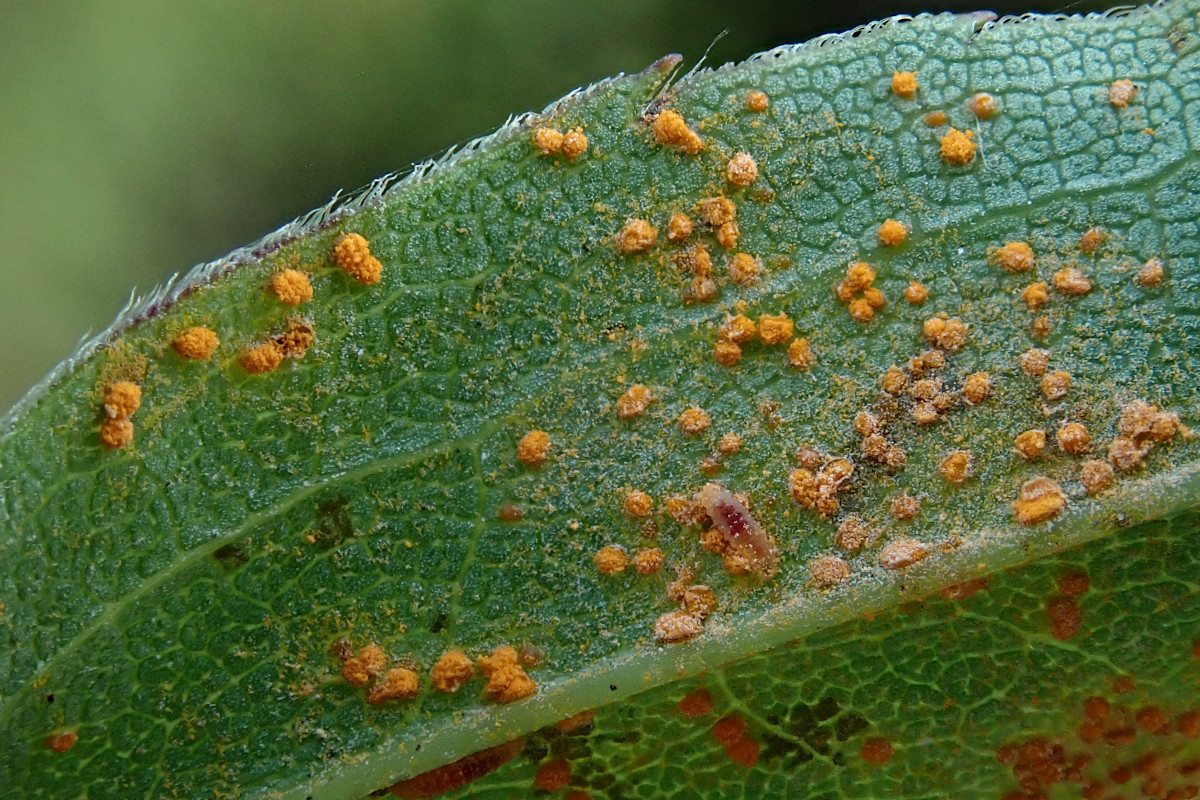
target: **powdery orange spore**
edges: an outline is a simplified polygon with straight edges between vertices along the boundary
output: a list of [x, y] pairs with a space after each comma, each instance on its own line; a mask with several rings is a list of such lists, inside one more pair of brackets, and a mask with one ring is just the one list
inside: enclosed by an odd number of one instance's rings
[[734, 255], [728, 261], [727, 268], [730, 279], [735, 283], [745, 286], [754, 284], [758, 278], [759, 268], [759, 263], [755, 256], [742, 252]]
[[203, 326], [192, 326], [178, 333], [172, 341], [172, 347], [181, 358], [196, 360], [208, 360], [219, 346], [219, 340], [215, 332]]
[[932, 128], [947, 124], [948, 120], [947, 116], [943, 110], [935, 110], [926, 114], [923, 118], [923, 122], [927, 127]]
[[903, 394], [907, 390], [909, 382], [909, 377], [898, 367], [892, 364], [881, 377], [881, 386], [885, 392], [893, 396], [898, 396]]
[[761, 315], [758, 321], [758, 332], [760, 340], [765, 344], [770, 345], [780, 344], [792, 338], [794, 326], [792, 320], [784, 313], [779, 315], [773, 315], [765, 314]]
[[692, 407], [685, 410], [679, 419], [679, 426], [681, 431], [686, 435], [698, 435], [708, 429], [711, 424], [711, 418], [706, 412], [697, 407]]
[[921, 503], [917, 498], [907, 495], [899, 495], [891, 498], [889, 510], [892, 516], [899, 520], [910, 520], [916, 518], [920, 511]]
[[431, 672], [431, 677], [434, 688], [438, 691], [448, 693], [455, 692], [469, 681], [474, 674], [474, 666], [470, 658], [461, 650], [452, 650], [443, 654], [434, 665]]
[[707, 197], [697, 202], [697, 212], [702, 222], [714, 229], [736, 220], [736, 204], [731, 200], [725, 197]]
[[752, 185], [757, 178], [759, 173], [757, 162], [749, 153], [739, 152], [732, 157], [727, 164], [725, 173], [727, 181], [732, 185], [743, 188]]
[[1039, 476], [1023, 483], [1017, 499], [1011, 504], [1015, 519], [1023, 525], [1035, 525], [1052, 519], [1065, 509], [1067, 502], [1066, 496], [1062, 489], [1055, 481], [1043, 476]]
[[1046, 443], [1046, 434], [1044, 430], [1036, 429], [1031, 429], [1023, 432], [1014, 439], [1014, 450], [1023, 458], [1027, 460], [1034, 460], [1040, 457], [1044, 451]]
[[623, 253], [630, 254], [642, 252], [653, 246], [657, 238], [657, 229], [645, 219], [629, 218], [616, 236], [615, 244], [618, 250]]
[[769, 98], [767, 94], [757, 89], [750, 89], [745, 96], [745, 105], [748, 110], [757, 113], [761, 113], [767, 111], [769, 107]]
[[917, 72], [894, 71], [891, 83], [891, 90], [897, 96], [906, 99], [913, 99], [918, 89]]
[[1080, 296], [1087, 293], [1093, 287], [1093, 282], [1083, 272], [1076, 268], [1065, 268], [1053, 274], [1053, 283], [1059, 291], [1070, 296]]
[[718, 441], [717, 448], [718, 452], [724, 455], [731, 455], [740, 451], [744, 444], [741, 436], [736, 433], [731, 432], [726, 434]]
[[948, 164], [956, 166], [965, 166], [973, 160], [977, 144], [972, 140], [973, 131], [962, 132], [952, 127], [941, 139], [941, 158]]
[[997, 99], [990, 94], [981, 92], [973, 95], [967, 102], [968, 107], [977, 118], [984, 120], [993, 116], [999, 109], [999, 103]]
[[654, 119], [652, 127], [656, 139], [658, 143], [671, 146], [689, 155], [694, 155], [700, 152], [704, 145], [701, 137], [689, 127], [684, 119], [678, 112], [671, 110], [664, 110]]
[[631, 516], [636, 517], [643, 517], [647, 516], [652, 512], [654, 505], [652, 497], [644, 491], [638, 490], [632, 490], [625, 495], [622, 501], [622, 505], [625, 512]]
[[732, 221], [721, 224], [715, 231], [714, 236], [718, 243], [725, 249], [732, 249], [736, 247], [740, 238], [740, 230], [736, 221]]
[[[687, 238], [693, 232], [693, 223], [690, 217], [685, 214], [679, 213], [673, 213], [669, 220], [667, 237], [670, 242], [680, 242]], [[711, 267], [709, 269], [707, 274], [711, 272]]]
[[1057, 370], [1048, 373], [1042, 377], [1039, 386], [1042, 395], [1048, 400], [1057, 400], [1066, 396], [1072, 386], [1072, 376], [1064, 370]]
[[284, 355], [280, 347], [272, 341], [257, 346], [242, 354], [239, 360], [242, 366], [249, 374], [265, 374], [274, 371], [282, 363]]
[[654, 631], [656, 642], [668, 644], [677, 643], [691, 639], [703, 632], [703, 622], [685, 611], [681, 609], [662, 614], [655, 620]]
[[684, 611], [701, 620], [706, 619], [717, 608], [717, 600], [714, 592], [710, 587], [703, 585], [696, 585], [685, 588], [682, 602]]
[[654, 400], [653, 393], [643, 384], [634, 384], [627, 389], [618, 399], [616, 403], [616, 410], [619, 417], [623, 420], [629, 420], [645, 412], [649, 405]]
[[1096, 495], [1110, 486], [1114, 478], [1113, 468], [1105, 461], [1093, 459], [1083, 462], [1080, 467], [1080, 481], [1089, 495]]
[[1047, 284], [1044, 282], [1035, 282], [1024, 289], [1020, 297], [1029, 309], [1034, 310], [1039, 309], [1048, 302], [1049, 298]]
[[904, 296], [906, 301], [913, 305], [918, 305], [922, 304], [928, 299], [929, 293], [928, 287], [918, 282], [913, 281], [908, 285], [904, 291]]
[[371, 644], [362, 648], [357, 655], [344, 659], [342, 667], [343, 678], [349, 683], [355, 686], [364, 686], [383, 671], [387, 661], [386, 653], [379, 645]]
[[964, 399], [972, 405], [977, 405], [989, 397], [992, 391], [991, 378], [987, 372], [977, 372], [970, 375], [965, 379], [962, 391]]
[[534, 788], [546, 792], [559, 792], [566, 788], [570, 781], [572, 772], [569, 763], [563, 759], [556, 759], [540, 765], [533, 780]]
[[1123, 79], [1110, 84], [1108, 95], [1110, 104], [1115, 108], [1124, 108], [1130, 105], [1134, 100], [1138, 92], [1138, 88], [1131, 80]]
[[537, 468], [545, 461], [550, 447], [551, 441], [548, 433], [544, 431], [535, 429], [528, 432], [519, 440], [517, 447], [517, 459], [529, 468]]
[[564, 137], [563, 133], [554, 128], [542, 126], [534, 130], [532, 140], [534, 145], [542, 154], [547, 155], [553, 154], [559, 152], [562, 147]]
[[942, 350], [953, 352], [965, 345], [968, 337], [968, 328], [962, 321], [956, 318], [945, 319], [943, 315], [927, 319], [923, 325], [923, 332], [927, 340]]
[[1153, 258], [1144, 263], [1133, 279], [1136, 284], [1145, 288], [1155, 288], [1162, 285], [1164, 278], [1164, 265], [1161, 259]]
[[1007, 271], [1017, 273], [1029, 271], [1036, 266], [1036, 256], [1028, 243], [1022, 241], [1010, 242], [996, 249], [991, 255], [991, 260], [996, 264]]
[[594, 554], [593, 559], [598, 570], [602, 573], [608, 575], [616, 574], [623, 571], [628, 565], [628, 556], [626, 551], [623, 547], [616, 545], [607, 545]]
[[564, 135], [561, 146], [561, 153], [569, 160], [574, 160], [580, 157], [587, 151], [589, 144], [587, 136], [584, 134], [581, 128], [575, 128]]
[[527, 674], [519, 662], [517, 651], [512, 646], [503, 646], [494, 650], [491, 656], [480, 657], [477, 662], [481, 672], [489, 680], [484, 690], [486, 696], [499, 704], [507, 704], [534, 695], [537, 690], [537, 685]]
[[1089, 229], [1081, 236], [1078, 244], [1081, 251], [1088, 255], [1092, 255], [1107, 239], [1107, 232], [1102, 228], [1094, 227]]
[[382, 265], [371, 253], [367, 239], [357, 233], [349, 233], [339, 238], [333, 249], [333, 258], [338, 267], [345, 271], [359, 283], [365, 285], [379, 284], [382, 277]]
[[885, 246], [891, 247], [900, 245], [907, 239], [909, 232], [908, 226], [903, 223], [893, 219], [887, 219], [878, 228], [877, 235], [880, 243]]
[[839, 548], [848, 552], [856, 552], [866, 545], [870, 538], [870, 533], [863, 519], [857, 515], [850, 515], [841, 522], [835, 534], [835, 543]]
[[270, 281], [269, 289], [284, 305], [296, 306], [313, 298], [313, 287], [307, 275], [300, 271], [293, 269], [286, 269], [275, 274]]
[[802, 371], [808, 370], [815, 361], [815, 357], [807, 338], [796, 338], [790, 343], [787, 351], [787, 355], [789, 363], [792, 367]]
[[285, 358], [302, 358], [308, 348], [315, 344], [315, 332], [311, 324], [301, 319], [291, 319], [283, 332], [273, 338], [271, 342], [275, 343]]
[[408, 700], [416, 697], [419, 692], [419, 676], [413, 670], [403, 667], [396, 667], [388, 670], [380, 680], [370, 687], [367, 694], [367, 701], [375, 706], [391, 700]]
[[953, 484], [961, 484], [971, 477], [973, 456], [970, 451], [959, 450], [950, 453], [943, 458], [939, 465], [939, 472], [943, 479]]
[[1030, 377], [1041, 377], [1045, 375], [1049, 365], [1050, 356], [1049, 352], [1043, 349], [1034, 348], [1024, 352], [1019, 357], [1019, 364], [1023, 372]]
[[818, 588], [830, 588], [845, 582], [850, 579], [851, 569], [844, 559], [836, 556], [824, 556], [813, 560], [809, 566], [809, 583]]
[[1080, 423], [1071, 422], [1063, 425], [1056, 434], [1056, 439], [1060, 450], [1071, 455], [1080, 455], [1087, 452], [1090, 448], [1091, 441], [1090, 436], [1085, 426]]
[[142, 390], [139, 385], [130, 381], [116, 381], [109, 386], [104, 398], [103, 404], [105, 415], [110, 419], [123, 419], [131, 417], [141, 405]]
[[134, 437], [134, 426], [128, 418], [118, 418], [116, 419], [105, 419], [101, 426], [100, 433], [101, 442], [107, 449], [120, 449], [131, 443]]
[[636, 553], [634, 557], [634, 565], [637, 572], [642, 575], [649, 575], [657, 573], [665, 563], [665, 557], [660, 548], [644, 548]]
[[714, 345], [714, 359], [723, 366], [728, 367], [732, 367], [736, 365], [740, 362], [742, 355], [742, 348], [737, 344], [730, 341], [718, 340]]

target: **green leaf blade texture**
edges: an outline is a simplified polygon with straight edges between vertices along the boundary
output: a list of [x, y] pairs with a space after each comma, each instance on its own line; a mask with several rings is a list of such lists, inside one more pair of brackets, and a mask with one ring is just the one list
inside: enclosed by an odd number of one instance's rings
[[[926, 795], [994, 796], [1022, 786], [998, 748], [1039, 738], [1092, 757], [1095, 776], [1161, 750], [1179, 786], [1197, 750], [1184, 716], [1197, 706], [1195, 513], [1198, 444], [1182, 435], [1157, 446], [1105, 494], [1089, 498], [1077, 480], [1083, 458], [1104, 457], [1125, 404], [1142, 398], [1195, 424], [1197, 403], [1196, 3], [1167, 3], [1121, 17], [984, 23], [971, 17], [923, 16], [685, 78], [662, 92], [673, 62], [602, 84], [547, 111], [544, 124], [586, 130], [590, 148], [575, 161], [538, 154], [526, 120], [449, 162], [303, 226], [175, 288], [107, 334], [10, 415], [0, 437], [0, 787], [11, 797], [355, 797], [521, 736], [515, 758], [458, 792], [500, 798], [530, 792], [537, 769], [559, 759], [571, 766], [571, 786], [596, 798], [698, 793], [712, 797]], [[863, 458], [856, 414], [887, 411], [880, 376], [928, 348], [921, 325], [941, 311], [969, 325], [969, 339], [937, 373], [951, 392], [978, 370], [992, 375], [992, 397], [921, 427], [901, 407], [887, 430], [908, 458], [899, 470]], [[663, 509], [670, 495], [692, 496], [711, 479], [741, 494], [780, 548], [780, 572], [767, 581], [733, 576]], [[762, 259], [758, 282], [743, 288], [725, 275], [726, 252], [701, 225], [688, 241], [710, 247], [719, 297], [688, 305], [666, 219], [718, 194], [738, 204], [739, 250]], [[431, 689], [428, 669], [450, 648], [482, 656], [503, 645], [536, 649], [537, 696], [503, 707], [484, 698], [479, 677], [451, 696]], [[417, 699], [374, 706], [342, 679], [333, 643], [377, 644], [422, 676]], [[751, 317], [786, 312], [817, 357], [807, 372], [790, 367], [783, 346], [749, 343], [734, 369], [713, 360], [718, 327], [741, 307]], [[678, 566], [714, 590], [720, 605], [697, 640], [662, 647], [652, 634]], [[829, 519], [794, 503], [787, 482], [803, 446], [853, 460], [856, 473]], [[1127, 746], [1083, 742], [1077, 733], [1086, 697], [1107, 696], [1118, 731], [1151, 705], [1170, 717], [1171, 732]], [[98, 435], [104, 385], [136, 374], [145, 392], [130, 448], [105, 451]], [[297, 315], [313, 325], [316, 344], [269, 375], [247, 375], [238, 354], [280, 332]], [[888, 303], [868, 325], [852, 319], [832, 289], [856, 260], [871, 262]], [[1016, 525], [1009, 508], [1022, 482], [1039, 474], [1058, 481], [1070, 503], [1050, 524]], [[362, 287], [330, 264], [332, 243], [347, 230], [363, 234], [385, 267], [382, 284]], [[668, 566], [655, 575], [600, 575], [591, 557], [602, 546], [661, 547]], [[923, 114], [939, 109], [982, 145], [969, 166], [947, 166]], [[695, 157], [655, 143], [645, 114], [675, 108], [707, 142]], [[1019, 366], [1019, 354], [1037, 346], [1074, 379], [1066, 399], [1049, 402]], [[290, 310], [264, 290], [272, 272], [286, 266], [312, 271], [315, 299]], [[168, 344], [179, 329], [200, 323], [222, 338], [212, 362], [184, 362]], [[1036, 271], [1013, 275], [988, 262], [989, 248], [1028, 240], [1039, 257]], [[880, 547], [907, 537], [928, 543], [932, 556], [902, 571], [880, 567]], [[879, 538], [858, 555], [837, 551], [833, 534], [847, 514], [860, 514]], [[614, 237], [631, 216], [659, 226], [658, 242], [643, 254], [618, 253]], [[852, 567], [849, 582], [826, 592], [809, 585], [812, 560], [838, 552]], [[1094, 441], [1088, 457], [1061, 453], [1053, 434], [1064, 421], [1084, 422]], [[517, 441], [532, 428], [548, 431], [552, 447], [539, 469], [518, 462]], [[620, 420], [615, 401], [633, 383], [650, 385], [656, 398], [642, 416]], [[760, 178], [742, 190], [725, 181], [725, 164], [737, 151], [754, 154]], [[1046, 610], [1074, 596], [1082, 630], [1060, 640]], [[1012, 453], [1014, 436], [1043, 427], [1052, 441], [1038, 462]], [[949, 485], [937, 467], [951, 450], [971, 451], [973, 476]], [[1077, 266], [1095, 285], [1078, 298], [1053, 289], [1053, 273]], [[903, 246], [881, 248], [875, 230], [888, 217], [913, 227]], [[921, 87], [914, 101], [890, 93], [892, 70], [917, 70]], [[923, 499], [918, 519], [898, 523], [886, 510], [901, 492]], [[631, 488], [656, 499], [653, 516], [633, 519], [620, 505]], [[695, 437], [680, 432], [678, 418], [691, 406], [705, 409], [713, 425]], [[1035, 279], [1051, 283], [1049, 304], [1034, 314], [1018, 296]], [[977, 122], [964, 104], [977, 91], [1000, 99], [997, 115]], [[1141, 287], [1132, 277], [1152, 257], [1166, 264], [1162, 287]], [[944, 599], [937, 590], [985, 577], [989, 587], [969, 599]], [[1126, 78], [1140, 88], [1130, 107], [1113, 108], [1107, 87]], [[707, 464], [727, 432], [742, 436], [742, 450]], [[677, 704], [706, 691], [713, 709], [690, 717]], [[564, 733], [552, 724], [592, 708], [596, 720]], [[895, 749], [883, 765], [862, 756], [873, 738]], [[1081, 252], [1079, 238], [1094, 227], [1108, 236], [1093, 254]], [[1078, 571], [1091, 587], [1069, 596], [1055, 582]], [[79, 738], [63, 753], [46, 747], [47, 736], [71, 730]], [[902, 300], [910, 280], [930, 287], [923, 306]], [[730, 715], [746, 723], [742, 738], [713, 732]], [[771, 97], [766, 113], [744, 108], [748, 89]], [[1037, 315], [1050, 318], [1049, 335], [1031, 335]], [[1065, 771], [1059, 789], [1083, 784]]]

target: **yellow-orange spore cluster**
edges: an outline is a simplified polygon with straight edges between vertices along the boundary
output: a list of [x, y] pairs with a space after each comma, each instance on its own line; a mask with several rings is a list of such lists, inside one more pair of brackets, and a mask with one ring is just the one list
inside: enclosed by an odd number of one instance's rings
[[837, 556], [830, 555], [814, 559], [809, 565], [809, 583], [818, 588], [830, 588], [845, 582], [851, 577], [850, 565], [843, 559]]
[[181, 358], [196, 360], [209, 360], [219, 345], [219, 340], [216, 333], [204, 326], [194, 326], [185, 329], [178, 333], [172, 341], [172, 347]]
[[1044, 398], [1051, 401], [1062, 399], [1068, 394], [1073, 382], [1071, 374], [1063, 370], [1055, 370], [1044, 375], [1039, 384], [1039, 388]]
[[1058, 483], [1044, 476], [1038, 476], [1027, 481], [1022, 485], [1018, 497], [1012, 504], [1013, 513], [1016, 520], [1025, 525], [1035, 525], [1052, 519], [1064, 510], [1067, 504], [1066, 495]]
[[1108, 95], [1110, 104], [1115, 108], [1124, 108], [1130, 105], [1136, 97], [1138, 92], [1138, 88], [1131, 80], [1123, 79], [1114, 82], [1110, 85]]
[[561, 146], [561, 151], [564, 157], [572, 161], [578, 158], [587, 151], [589, 144], [588, 138], [584, 133], [582, 129], [577, 127], [569, 131], [564, 135]]
[[452, 650], [443, 654], [434, 665], [431, 672], [432, 684], [437, 691], [448, 693], [455, 692], [469, 681], [474, 674], [474, 666], [470, 658], [461, 650]]
[[1041, 456], [1046, 446], [1046, 431], [1039, 429], [1031, 429], [1023, 432], [1014, 439], [1014, 450], [1023, 458], [1027, 460], [1035, 460]]
[[688, 640], [700, 634], [703, 630], [705, 621], [717, 607], [717, 597], [710, 587], [702, 585], [688, 585], [681, 580], [672, 598], [680, 603], [680, 608], [660, 615], [655, 622], [654, 628], [655, 638], [659, 643], [670, 644]]
[[622, 501], [622, 505], [626, 514], [635, 517], [645, 517], [650, 515], [653, 510], [654, 504], [653, 498], [646, 492], [639, 490], [633, 490], [626, 493]]
[[301, 319], [293, 319], [288, 322], [286, 329], [271, 340], [277, 345], [284, 358], [300, 358], [315, 343], [315, 331], [311, 324]]
[[630, 254], [642, 252], [653, 246], [657, 239], [657, 228], [644, 219], [629, 218], [616, 236], [615, 244], [618, 250], [623, 253]]
[[101, 443], [108, 449], [120, 449], [131, 443], [134, 435], [134, 427], [130, 419], [140, 406], [142, 394], [140, 386], [132, 381], [122, 380], [113, 382], [108, 388], [103, 399], [103, 409], [105, 418], [101, 425], [100, 434]]
[[947, 116], [943, 110], [935, 110], [926, 114], [923, 118], [923, 122], [927, 127], [932, 128], [947, 124], [948, 120]]
[[760, 90], [752, 89], [745, 94], [745, 105], [748, 110], [757, 113], [761, 113], [767, 111], [769, 107], [769, 99], [768, 95]]
[[787, 356], [790, 365], [796, 369], [802, 371], [807, 371], [816, 360], [811, 348], [810, 344], [807, 338], [801, 337], [792, 340], [787, 349]]
[[349, 683], [355, 686], [365, 686], [374, 678], [381, 674], [387, 664], [387, 657], [383, 648], [375, 644], [364, 646], [356, 655], [343, 658], [342, 671], [343, 678]]
[[608, 575], [616, 574], [625, 570], [628, 565], [628, 555], [626, 549], [618, 545], [607, 545], [596, 552], [592, 557], [599, 572]]
[[824, 517], [830, 517], [841, 508], [836, 495], [848, 486], [854, 471], [854, 466], [849, 460], [840, 458], [829, 461], [815, 473], [805, 468], [794, 470], [789, 477], [789, 491], [794, 501], [802, 507], [815, 511]]
[[728, 259], [727, 266], [728, 275], [734, 283], [744, 286], [752, 285], [757, 281], [760, 270], [760, 264], [757, 258], [745, 252], [738, 252]]
[[545, 461], [550, 447], [551, 441], [548, 433], [544, 431], [535, 429], [528, 432], [518, 441], [517, 450], [517, 459], [530, 468], [538, 467]]
[[275, 274], [270, 281], [269, 289], [284, 305], [296, 306], [313, 298], [313, 288], [308, 276], [303, 272], [293, 269], [285, 269]]
[[333, 249], [333, 257], [335, 264], [364, 286], [378, 284], [382, 277], [382, 264], [371, 254], [368, 239], [357, 233], [348, 233], [338, 239]]
[[673, 110], [664, 110], [657, 115], [652, 124], [653, 131], [657, 142], [673, 147], [688, 155], [695, 155], [703, 149], [704, 144], [702, 138], [688, 126], [683, 117], [677, 112]]
[[674, 243], [680, 242], [686, 239], [693, 232], [693, 223], [691, 219], [688, 215], [676, 212], [672, 214], [668, 221], [667, 236], [668, 240]]
[[506, 704], [526, 698], [536, 693], [538, 685], [528, 676], [520, 662], [516, 649], [510, 646], [503, 646], [494, 650], [491, 656], [480, 657], [477, 661], [480, 671], [488, 680], [484, 692], [492, 700], [501, 704]]
[[848, 515], [839, 525], [835, 534], [835, 543], [839, 548], [848, 552], [855, 552], [863, 548], [871, 538], [870, 532], [864, 520], [859, 515]]
[[744, 152], [739, 152], [730, 159], [726, 166], [726, 180], [732, 185], [743, 188], [752, 185], [758, 177], [759, 169], [756, 161], [751, 154]]
[[563, 133], [555, 128], [546, 126], [542, 126], [535, 129], [533, 133], [532, 140], [534, 145], [542, 154], [549, 155], [557, 153], [561, 150], [564, 137]]
[[1023, 241], [1010, 241], [990, 253], [990, 260], [1004, 270], [1015, 273], [1025, 272], [1033, 269], [1036, 264], [1036, 257], [1030, 245]]
[[902, 244], [907, 238], [909, 234], [909, 227], [902, 222], [892, 219], [886, 219], [879, 227], [877, 233], [878, 239], [881, 244], [885, 246], [892, 247]]
[[929, 298], [929, 288], [920, 282], [912, 281], [904, 291], [904, 296], [906, 301], [913, 305], [921, 305]]
[[1112, 442], [1109, 449], [1109, 461], [1117, 470], [1129, 470], [1138, 466], [1155, 444], [1170, 441], [1178, 434], [1191, 439], [1192, 431], [1182, 424], [1179, 415], [1174, 412], [1159, 411], [1157, 407], [1142, 400], [1134, 400], [1122, 408], [1118, 426], [1119, 435]]
[[1079, 248], [1084, 254], [1091, 255], [1108, 239], [1107, 233], [1103, 228], [1097, 227], [1091, 227], [1080, 237], [1079, 244]]
[[1047, 303], [1049, 299], [1047, 283], [1043, 282], [1036, 282], [1026, 287], [1022, 292], [1021, 299], [1030, 310], [1037, 310]]
[[896, 96], [906, 99], [913, 99], [918, 89], [917, 72], [894, 71], [891, 83], [891, 89]]
[[966, 343], [968, 336], [968, 328], [962, 321], [956, 318], [948, 318], [943, 314], [926, 320], [923, 325], [923, 331], [926, 338], [935, 346], [945, 351], [954, 352], [961, 348]]
[[968, 107], [975, 116], [982, 120], [988, 119], [994, 115], [999, 109], [999, 101], [993, 96], [987, 93], [980, 92], [973, 95], [969, 99], [967, 103]]
[[1103, 491], [1110, 486], [1114, 478], [1114, 471], [1111, 465], [1103, 460], [1092, 459], [1083, 462], [1080, 466], [1080, 481], [1089, 495], [1095, 495]]
[[946, 455], [939, 464], [939, 473], [943, 479], [952, 484], [961, 484], [971, 477], [973, 470], [973, 455], [970, 451], [958, 450]]
[[1093, 287], [1093, 282], [1083, 272], [1076, 268], [1065, 268], [1054, 273], [1053, 282], [1056, 289], [1064, 294], [1071, 296], [1080, 296], [1087, 293]]
[[906, 460], [906, 456], [903, 450], [887, 437], [881, 422], [876, 415], [870, 412], [861, 412], [855, 416], [854, 426], [862, 438], [861, 448], [864, 456], [869, 460], [885, 464], [896, 469], [904, 467]]
[[641, 384], [634, 384], [627, 389], [618, 399], [616, 403], [616, 410], [619, 417], [623, 420], [628, 420], [638, 416], [646, 411], [650, 403], [655, 399], [649, 388]]
[[1162, 285], [1164, 278], [1164, 265], [1162, 260], [1157, 258], [1152, 258], [1143, 265], [1135, 276], [1134, 280], [1136, 284], [1145, 288], [1155, 288]]
[[891, 499], [889, 509], [890, 513], [895, 519], [904, 521], [911, 520], [917, 517], [920, 512], [921, 503], [919, 499], [906, 494], [895, 496]]
[[992, 390], [991, 377], [987, 372], [977, 372], [970, 375], [965, 379], [962, 392], [964, 398], [970, 405], [978, 405], [990, 396]]
[[854, 262], [848, 267], [845, 279], [834, 286], [835, 294], [839, 300], [847, 304], [851, 317], [860, 322], [866, 323], [874, 318], [875, 313], [887, 305], [882, 292], [872, 286], [876, 276], [875, 270], [866, 262]]
[[973, 131], [968, 130], [963, 132], [951, 127], [941, 140], [941, 158], [948, 164], [956, 166], [965, 166], [973, 160], [977, 146], [973, 139]]
[[681, 415], [679, 419], [679, 426], [682, 433], [692, 436], [698, 435], [709, 428], [711, 424], [711, 419], [707, 412], [697, 407], [692, 407], [685, 410]]
[[649, 575], [657, 573], [665, 563], [665, 558], [661, 548], [645, 548], [638, 551], [634, 557], [634, 565], [637, 572], [642, 575]]
[[369, 703], [376, 705], [392, 700], [408, 700], [416, 697], [419, 692], [419, 677], [415, 671], [405, 667], [393, 667], [371, 686], [367, 694], [367, 699]]
[[1087, 452], [1090, 448], [1091, 438], [1086, 428], [1083, 424], [1075, 422], [1069, 422], [1060, 427], [1056, 435], [1056, 440], [1060, 450], [1067, 454], [1074, 455], [1080, 455]]

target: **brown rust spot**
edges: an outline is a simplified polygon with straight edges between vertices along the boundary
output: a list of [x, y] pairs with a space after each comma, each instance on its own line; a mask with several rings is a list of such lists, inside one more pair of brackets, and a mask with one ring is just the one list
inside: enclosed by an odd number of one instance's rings
[[682, 698], [677, 705], [677, 709], [685, 718], [694, 719], [706, 715], [713, 710], [714, 703], [710, 692], [704, 689], [698, 689], [689, 693]]
[[454, 762], [394, 784], [387, 790], [394, 796], [408, 800], [427, 800], [456, 790], [494, 771], [517, 756], [524, 747], [524, 739], [516, 739], [472, 754]]

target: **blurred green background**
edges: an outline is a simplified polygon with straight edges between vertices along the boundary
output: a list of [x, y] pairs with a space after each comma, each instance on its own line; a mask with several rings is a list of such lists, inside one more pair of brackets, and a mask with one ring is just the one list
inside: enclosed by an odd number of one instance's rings
[[[581, 2], [538, 0], [339, 0], [217, 0], [203, 3], [109, 0], [34, 3], [0, 0], [0, 242], [0, 342], [0, 413], [72, 350], [81, 335], [107, 326], [135, 286], [145, 291], [172, 275], [249, 242], [326, 200], [339, 188], [352, 189], [495, 128], [511, 113], [540, 108], [570, 90], [617, 72], [640, 70], [667, 52], [681, 52], [692, 65], [723, 29], [729, 33], [712, 47], [711, 65], [896, 13], [926, 10], [972, 10], [987, 2], [949, 0], [923, 5], [891, 0], [837, 2], [612, 0]], [[1110, 3], [1002, 2], [984, 6], [998, 12], [1099, 10]]]

